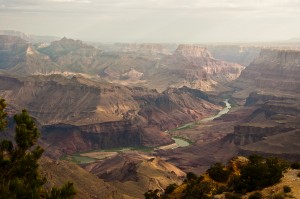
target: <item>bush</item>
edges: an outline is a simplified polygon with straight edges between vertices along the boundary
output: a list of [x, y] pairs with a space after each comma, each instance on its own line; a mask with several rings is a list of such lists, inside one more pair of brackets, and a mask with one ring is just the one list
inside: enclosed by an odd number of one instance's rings
[[191, 172], [188, 172], [186, 176], [187, 181], [192, 181], [197, 179], [198, 178], [197, 175]]
[[249, 196], [249, 199], [262, 199], [263, 198], [261, 192], [256, 192], [254, 193]]
[[219, 186], [221, 187], [217, 187], [217, 190], [216, 188], [215, 194], [222, 194], [224, 192], [228, 191], [228, 188], [225, 186]]
[[280, 181], [283, 176], [283, 172], [287, 169], [286, 163], [276, 158], [271, 158], [265, 159], [259, 156], [249, 156], [249, 163], [241, 168], [241, 176], [232, 179], [230, 183], [235, 191], [241, 193], [248, 192], [261, 189], [275, 184]]
[[226, 193], [225, 196], [226, 199], [241, 199], [242, 198], [240, 194], [232, 193]]
[[210, 167], [207, 171], [210, 177], [211, 178], [216, 181], [219, 182], [226, 182], [228, 179], [230, 175], [231, 171], [227, 170], [227, 168], [220, 163], [216, 163]]
[[291, 187], [287, 186], [285, 186], [283, 187], [284, 193], [288, 193], [291, 192]]
[[165, 194], [170, 194], [171, 193], [178, 187], [177, 184], [173, 183], [173, 184], [168, 185], [165, 190]]
[[300, 169], [300, 162], [296, 162], [292, 163], [290, 167], [293, 169]]
[[211, 194], [213, 187], [211, 183], [207, 182], [199, 182], [201, 183], [194, 184], [191, 186], [189, 186], [187, 187], [185, 196], [182, 198], [192, 198], [207, 199], [211, 197], [209, 195]]
[[145, 193], [144, 192], [145, 199], [159, 199], [159, 190], [157, 189], [153, 190], [150, 190]]

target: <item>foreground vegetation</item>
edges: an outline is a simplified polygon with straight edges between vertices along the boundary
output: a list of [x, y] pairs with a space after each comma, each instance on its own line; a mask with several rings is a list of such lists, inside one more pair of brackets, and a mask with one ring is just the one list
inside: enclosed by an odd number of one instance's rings
[[[35, 199], [39, 198], [56, 199], [73, 198], [75, 194], [74, 184], [69, 182], [59, 189], [55, 187], [50, 190], [46, 190], [43, 186], [47, 181], [47, 179], [39, 174], [38, 168], [39, 166], [37, 162], [44, 151], [41, 147], [36, 144], [40, 134], [37, 129], [33, 120], [28, 114], [26, 110], [23, 110], [22, 113], [14, 116], [14, 120], [16, 125], [15, 132], [15, 143], [9, 140], [2, 139], [0, 143], [0, 198], [30, 198]], [[4, 100], [0, 98], [0, 131], [4, 130], [7, 124], [7, 114], [5, 110], [6, 105]]]
[[[290, 164], [286, 161], [276, 158], [265, 158], [256, 155], [252, 155], [247, 158], [243, 157], [236, 157], [229, 162], [227, 166], [220, 163], [217, 163], [211, 166], [204, 175], [198, 176], [192, 173], [187, 173], [186, 179], [184, 181], [181, 185], [171, 184], [162, 192], [158, 190], [150, 190], [144, 194], [146, 199], [171, 199], [175, 198], [194, 199], [192, 198], [205, 199], [216, 198], [218, 194], [219, 197], [229, 199], [238, 199], [248, 194], [248, 199], [258, 199], [263, 198], [262, 194], [260, 191], [265, 188], [273, 185], [279, 182], [283, 176], [285, 171], [290, 167], [299, 169], [299, 163]], [[281, 194], [270, 196], [270, 198], [284, 198], [284, 194], [288, 194], [293, 190], [288, 186], [284, 186]]]

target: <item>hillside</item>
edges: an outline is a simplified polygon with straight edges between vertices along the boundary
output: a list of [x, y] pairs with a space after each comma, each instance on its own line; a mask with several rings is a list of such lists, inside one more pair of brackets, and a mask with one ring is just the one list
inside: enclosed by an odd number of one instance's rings
[[[247, 158], [240, 156], [232, 159], [228, 162], [227, 166], [217, 163], [213, 165], [203, 174], [199, 176], [192, 173], [188, 173], [184, 181], [181, 185], [171, 184], [163, 192], [151, 190], [148, 191], [146, 198], [152, 198], [156, 195], [160, 198], [200, 198], [218, 198], [222, 199], [235, 198], [254, 198], [254, 194], [258, 198], [300, 198], [298, 187], [300, 186], [299, 170], [290, 168], [288, 162], [274, 158], [263, 159], [261, 156], [250, 156]], [[271, 173], [268, 172], [269, 169]]]
[[68, 181], [73, 182], [76, 192], [76, 198], [89, 199], [101, 199], [106, 198], [127, 199], [132, 198], [122, 191], [98, 178], [94, 175], [81, 168], [81, 167], [75, 164], [64, 161], [53, 160], [46, 157], [44, 157], [39, 160], [40, 170], [41, 174], [46, 177], [49, 181], [44, 185], [48, 188], [55, 186], [57, 187], [62, 185]]
[[158, 157], [146, 155], [135, 152], [125, 152], [106, 160], [90, 164], [84, 166], [84, 168], [93, 174], [104, 180], [111, 185], [134, 197], [143, 198], [143, 194], [150, 189], [157, 189], [162, 190], [166, 188], [170, 183], [180, 184], [185, 176], [185, 173], [171, 164], [164, 161]]

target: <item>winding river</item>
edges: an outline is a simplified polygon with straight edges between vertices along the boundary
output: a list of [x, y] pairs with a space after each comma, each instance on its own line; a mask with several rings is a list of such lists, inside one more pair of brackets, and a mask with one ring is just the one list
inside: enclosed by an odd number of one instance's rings
[[[227, 100], [224, 100], [226, 107], [220, 111], [219, 112], [219, 113], [210, 117], [205, 118], [195, 122], [189, 123], [186, 124], [175, 129], [173, 130], [182, 130], [193, 127], [193, 126], [208, 122], [220, 117], [225, 114], [228, 113], [231, 107], [231, 104], [229, 103], [229, 99], [225, 99]], [[163, 150], [170, 149], [174, 149], [180, 147], [185, 147], [190, 145], [190, 143], [184, 139], [177, 137], [172, 137], [172, 139], [176, 142], [172, 144], [160, 147], [158, 148], [161, 149], [165, 149]]]
[[[78, 163], [89, 163], [93, 162], [110, 157], [116, 154], [121, 151], [128, 150], [137, 150], [137, 149], [133, 148], [126, 148], [122, 149], [115, 149], [104, 151], [106, 150], [97, 150], [79, 154], [75, 154], [61, 158]], [[230, 110], [231, 106], [230, 102], [229, 104], [229, 99], [224, 100], [226, 107], [220, 111], [219, 112], [219, 113], [210, 117], [205, 118], [201, 120], [183, 125], [175, 129], [172, 130], [174, 131], [187, 129], [200, 124], [203, 123], [211, 121], [225, 114]], [[190, 145], [190, 142], [186, 139], [175, 136], [171, 138], [176, 142], [174, 143], [169, 145], [161, 146], [155, 149], [169, 150], [181, 147], [186, 147]], [[154, 149], [146, 149], [151, 151]], [[142, 148], [143, 149], [139, 149], [140, 150], [146, 150]]]

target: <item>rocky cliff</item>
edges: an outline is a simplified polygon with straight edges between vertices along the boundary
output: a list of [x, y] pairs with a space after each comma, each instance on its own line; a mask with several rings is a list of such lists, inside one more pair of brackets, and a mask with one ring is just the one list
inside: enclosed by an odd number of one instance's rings
[[208, 45], [207, 48], [216, 59], [241, 64], [239, 65], [247, 66], [256, 58], [258, 57], [261, 49], [261, 47], [252, 46], [244, 45]]
[[290, 91], [300, 93], [300, 81], [299, 77], [300, 73], [300, 51], [288, 50], [281, 50], [263, 49], [260, 54], [258, 58], [253, 61], [241, 74], [237, 82], [237, 85], [241, 84], [248, 84], [248, 87], [251, 86], [255, 87], [256, 90], [261, 90], [275, 92], [277, 93]]
[[60, 146], [67, 153], [92, 149], [131, 146], [156, 146], [171, 143], [172, 141], [168, 135], [162, 131], [169, 129], [188, 122], [200, 119], [206, 115], [211, 114], [219, 110], [220, 106], [214, 104], [214, 102], [204, 95], [191, 89], [186, 89], [180, 90], [173, 89], [161, 94], [156, 91], [140, 87], [127, 87], [96, 80], [87, 79], [81, 76], [64, 76], [58, 75], [42, 76], [18, 77], [3, 73], [0, 77], [0, 96], [6, 99], [12, 110], [19, 111], [24, 108], [28, 109], [30, 114], [35, 118], [41, 126], [43, 134], [43, 138], [54, 147]]
[[173, 75], [178, 77], [174, 81], [176, 82], [177, 86], [181, 85], [185, 85], [189, 87], [196, 88], [206, 91], [212, 91], [217, 90], [222, 91], [226, 90], [226, 83], [234, 80], [239, 77], [240, 74], [244, 67], [238, 64], [226, 62], [225, 61], [215, 60], [207, 49], [202, 47], [190, 45], [179, 45], [173, 54], [163, 61], [163, 66], [169, 69]]
[[0, 35], [0, 69], [6, 69], [12, 67], [25, 60], [25, 53], [29, 45], [26, 41], [18, 37]]

